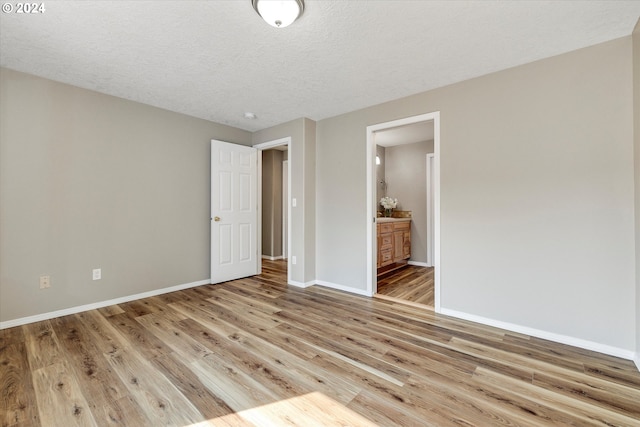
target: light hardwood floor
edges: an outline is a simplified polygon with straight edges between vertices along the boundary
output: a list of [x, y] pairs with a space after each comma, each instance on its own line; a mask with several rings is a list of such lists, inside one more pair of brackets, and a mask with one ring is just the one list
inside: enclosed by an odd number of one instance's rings
[[217, 285], [204, 286], [0, 331], [0, 425], [5, 426], [180, 426], [203, 425], [238, 426], [497, 426], [597, 425], [640, 426], [640, 374], [629, 361], [447, 317], [400, 304], [314, 287], [303, 290], [286, 286], [284, 262], [265, 262], [263, 275]]
[[377, 292], [378, 296], [389, 297], [431, 307], [433, 310], [434, 302], [434, 267], [422, 267], [409, 265], [401, 269], [392, 272], [379, 278], [377, 284]]

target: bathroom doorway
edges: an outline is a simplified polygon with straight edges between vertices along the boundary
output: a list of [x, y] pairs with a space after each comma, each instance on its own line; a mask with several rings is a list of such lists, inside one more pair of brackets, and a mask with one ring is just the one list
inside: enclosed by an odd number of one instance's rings
[[[367, 127], [367, 197], [369, 214], [372, 218], [368, 226], [368, 290], [370, 295], [433, 308], [437, 313], [440, 309], [439, 252], [439, 159], [440, 144], [439, 112], [435, 112]], [[386, 196], [398, 201], [391, 218], [381, 218], [380, 198]], [[397, 252], [404, 246], [404, 251], [399, 257]], [[404, 230], [404, 234], [396, 229]]]

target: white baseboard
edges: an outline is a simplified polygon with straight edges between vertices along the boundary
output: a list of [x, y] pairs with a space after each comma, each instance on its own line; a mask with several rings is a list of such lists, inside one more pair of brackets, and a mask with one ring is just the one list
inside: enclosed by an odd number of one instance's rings
[[313, 281], [305, 282], [301, 282], [290, 280], [288, 282], [289, 286], [290, 285], [301, 288], [306, 288], [315, 285], [315, 282]]
[[634, 362], [639, 372], [640, 370], [640, 352], [637, 352], [635, 353]]
[[324, 281], [316, 280], [315, 284], [338, 290], [365, 296], [369, 297], [373, 296], [366, 291], [362, 289], [358, 289], [351, 287]]
[[630, 360], [634, 360], [634, 352], [624, 349], [582, 339], [528, 327], [475, 315], [444, 308], [441, 308], [441, 314], [495, 327], [520, 333], [576, 347]]
[[0, 329], [4, 329], [59, 317], [96, 309], [117, 304], [159, 295], [212, 283], [210, 279], [206, 279], [198, 281], [150, 291], [109, 300], [69, 308], [41, 314], [0, 322]]
[[272, 256], [262, 255], [262, 259], [266, 259], [272, 261], [280, 260], [285, 259], [283, 256], [278, 256], [274, 257]]
[[430, 267], [432, 266], [427, 263], [423, 262], [413, 261], [409, 260], [408, 263], [410, 265], [424, 267]]

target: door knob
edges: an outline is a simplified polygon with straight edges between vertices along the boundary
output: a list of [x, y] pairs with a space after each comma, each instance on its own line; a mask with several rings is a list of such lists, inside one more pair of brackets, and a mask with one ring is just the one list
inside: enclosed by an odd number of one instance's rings
[[219, 220], [220, 222], [220, 217], [216, 216], [215, 218], [214, 216], [214, 221], [218, 222]]

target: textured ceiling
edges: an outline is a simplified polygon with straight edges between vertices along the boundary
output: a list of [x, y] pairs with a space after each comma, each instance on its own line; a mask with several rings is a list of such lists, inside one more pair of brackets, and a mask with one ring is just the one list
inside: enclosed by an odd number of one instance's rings
[[[265, 24], [253, 9], [250, 0], [202, 1], [47, 1], [43, 14], [2, 13], [0, 17], [0, 66], [253, 131], [302, 117], [318, 120], [631, 34], [640, 13], [640, 1], [321, 1], [307, 0], [303, 16], [291, 26], [280, 30]], [[258, 115], [254, 121], [242, 117], [247, 110]]]

